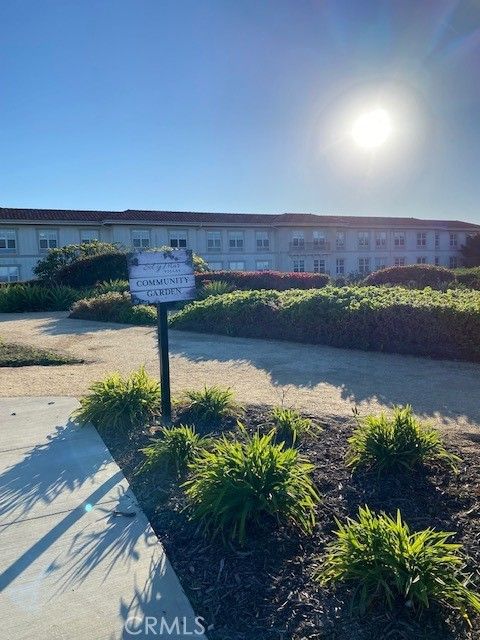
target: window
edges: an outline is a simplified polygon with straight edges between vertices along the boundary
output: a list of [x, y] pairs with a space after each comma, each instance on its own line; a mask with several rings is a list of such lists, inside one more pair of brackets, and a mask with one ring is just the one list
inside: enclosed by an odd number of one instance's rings
[[0, 266], [0, 283], [18, 282], [20, 277], [19, 268], [18, 266]]
[[326, 263], [325, 259], [314, 259], [313, 262], [313, 272], [316, 273], [327, 273]]
[[405, 245], [405, 234], [406, 233], [398, 231], [394, 232], [394, 246], [397, 247], [404, 247]]
[[437, 230], [435, 233], [435, 248], [439, 248], [440, 244], [440, 234]]
[[7, 229], [0, 229], [0, 254], [11, 254], [15, 253], [17, 248], [16, 243], [16, 234], [15, 230]]
[[211, 252], [221, 252], [221, 231], [207, 231], [207, 250]]
[[358, 259], [359, 273], [363, 275], [370, 273], [370, 258], [366, 257]]
[[345, 247], [345, 232], [343, 231], [337, 231], [336, 234], [336, 248], [339, 249], [344, 249]]
[[304, 239], [304, 233], [302, 232], [294, 232], [293, 236], [292, 237], [292, 245], [295, 247], [304, 247], [305, 242]]
[[362, 231], [358, 232], [358, 244], [359, 248], [368, 248], [369, 244], [369, 232], [365, 231]]
[[244, 247], [244, 231], [228, 231], [229, 245], [229, 251], [243, 251]]
[[80, 232], [80, 240], [83, 245], [83, 243], [87, 244], [90, 243], [99, 239], [99, 235], [97, 230], [93, 229], [81, 229]]
[[233, 261], [229, 262], [229, 269], [233, 271], [241, 271], [245, 270], [245, 262], [243, 261]]
[[418, 232], [416, 235], [416, 241], [417, 247], [425, 247], [427, 244], [427, 236], [426, 232]]
[[385, 231], [377, 231], [375, 234], [375, 245], [377, 249], [385, 249], [387, 245], [387, 232]]
[[439, 266], [440, 262], [440, 260], [438, 256], [435, 256], [434, 258], [434, 262], [435, 266]]
[[257, 260], [256, 263], [256, 270], [259, 271], [265, 271], [270, 269], [270, 262], [267, 260]]
[[454, 269], [458, 267], [458, 260], [457, 256], [450, 256], [449, 259], [449, 265], [450, 269]]
[[417, 264], [426, 264], [427, 262], [427, 258], [424, 256], [419, 256], [421, 257], [417, 257]]
[[173, 230], [169, 232], [169, 237], [170, 247], [177, 249], [183, 248], [182, 249], [187, 247], [187, 231], [179, 230]]
[[266, 231], [256, 231], [256, 245], [257, 251], [270, 251], [270, 242], [269, 233]]
[[313, 234], [313, 243], [315, 247], [321, 247], [319, 248], [325, 247], [326, 243], [326, 237], [324, 232], [322, 231], [314, 231]]
[[150, 234], [148, 230], [144, 230], [140, 229], [141, 230], [132, 230], [132, 246], [136, 249], [142, 249], [150, 247]]
[[458, 238], [456, 233], [450, 233], [449, 241], [450, 243], [450, 247], [457, 247], [458, 242]]
[[44, 252], [50, 250], [48, 249], [57, 248], [58, 244], [58, 238], [56, 230], [45, 230], [39, 232], [39, 246], [40, 252]]
[[375, 270], [379, 270], [387, 268], [386, 267], [387, 261], [386, 257], [375, 257]]
[[336, 261], [336, 274], [339, 275], [343, 275], [345, 272], [345, 260], [342, 258], [337, 258]]
[[208, 267], [213, 271], [219, 271], [223, 269], [223, 263], [221, 262], [208, 262]]
[[305, 272], [305, 264], [304, 260], [300, 259], [298, 260], [293, 260], [293, 272]]
[[397, 266], [405, 266], [405, 257], [395, 257], [394, 260], [394, 265]]

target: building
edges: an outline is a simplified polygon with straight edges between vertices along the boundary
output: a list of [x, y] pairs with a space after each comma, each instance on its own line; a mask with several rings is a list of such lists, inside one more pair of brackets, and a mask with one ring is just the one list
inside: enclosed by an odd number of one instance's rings
[[213, 270], [271, 270], [306, 272], [323, 272], [338, 276], [354, 273], [364, 274], [388, 266], [420, 263], [440, 265], [453, 268], [460, 264], [461, 256], [460, 249], [468, 235], [480, 232], [480, 225], [458, 221], [428, 220], [412, 218], [364, 217], [299, 214], [233, 214], [127, 210], [123, 212], [0, 208], [0, 282], [31, 280], [35, 264], [51, 248], [98, 239], [138, 250], [163, 245], [179, 248], [190, 248], [205, 258]]

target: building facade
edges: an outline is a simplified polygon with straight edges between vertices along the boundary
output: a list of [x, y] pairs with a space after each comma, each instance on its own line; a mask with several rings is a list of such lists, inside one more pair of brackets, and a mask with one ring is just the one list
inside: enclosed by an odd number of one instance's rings
[[95, 240], [116, 243], [123, 247], [138, 250], [167, 245], [174, 248], [188, 248], [205, 258], [213, 270], [269, 270], [328, 273], [334, 277], [356, 273], [365, 274], [388, 266], [424, 263], [454, 268], [461, 265], [461, 248], [468, 235], [480, 233], [480, 225], [458, 221], [428, 220], [408, 218], [334, 216], [307, 214], [232, 214], [126, 210], [122, 212], [18, 209], [0, 208], [0, 283], [32, 279], [34, 264], [52, 248]]

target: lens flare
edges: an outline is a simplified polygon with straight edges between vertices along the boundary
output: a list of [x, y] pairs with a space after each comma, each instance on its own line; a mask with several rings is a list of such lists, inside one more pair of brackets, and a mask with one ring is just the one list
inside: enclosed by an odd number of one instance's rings
[[351, 133], [356, 144], [360, 147], [366, 149], [374, 149], [383, 145], [392, 133], [392, 127], [391, 120], [388, 113], [383, 108], [377, 108], [363, 114], [354, 122]]

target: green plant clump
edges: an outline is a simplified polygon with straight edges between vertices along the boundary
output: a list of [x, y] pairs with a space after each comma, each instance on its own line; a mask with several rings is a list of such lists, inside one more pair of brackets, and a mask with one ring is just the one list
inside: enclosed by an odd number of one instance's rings
[[301, 458], [297, 450], [273, 442], [274, 430], [267, 435], [255, 434], [251, 437], [247, 435], [244, 441], [231, 440], [223, 437], [214, 442], [211, 450], [203, 450], [190, 466], [192, 478], [183, 485], [190, 504], [192, 518], [198, 520], [205, 531], [213, 536], [220, 535], [224, 538], [244, 543], [252, 525], [265, 524], [265, 516], [276, 519], [278, 523], [291, 523], [306, 534], [311, 533], [315, 524], [315, 509], [319, 496], [311, 478], [313, 465]]
[[222, 388], [217, 386], [205, 387], [201, 390], [186, 390], [178, 402], [180, 408], [190, 420], [204, 424], [214, 426], [218, 425], [225, 419], [234, 417], [238, 417], [241, 413], [241, 408], [235, 400], [233, 391], [229, 388]]
[[271, 414], [271, 420], [274, 425], [278, 438], [279, 438], [294, 445], [303, 435], [313, 432], [314, 427], [312, 420], [308, 418], [303, 418], [295, 409], [280, 407], [274, 407]]
[[353, 434], [349, 439], [349, 449], [347, 455], [347, 464], [354, 469], [362, 467], [373, 469], [380, 473], [397, 470], [409, 470], [421, 464], [431, 461], [445, 462], [455, 470], [459, 458], [453, 454], [447, 451], [439, 434], [436, 430], [424, 424], [413, 415], [411, 406], [395, 407], [391, 418], [383, 413], [378, 416], [368, 416], [358, 421], [358, 425]]
[[11, 312], [54, 311], [59, 311], [68, 310], [76, 300], [86, 294], [70, 287], [62, 286], [49, 286], [17, 284], [12, 284], [0, 287], [0, 312]]
[[138, 470], [138, 473], [161, 470], [168, 473], [173, 470], [179, 475], [183, 474], [186, 470], [188, 466], [200, 452], [207, 442], [205, 438], [196, 433], [194, 428], [190, 426], [180, 425], [181, 426], [163, 427], [159, 438], [152, 439], [152, 443], [141, 450], [145, 456], [145, 460]]
[[73, 414], [80, 424], [91, 423], [100, 430], [123, 431], [129, 431], [147, 424], [157, 417], [160, 411], [160, 385], [157, 380], [149, 376], [142, 366], [138, 371], [134, 371], [128, 377], [123, 377], [117, 372], [110, 374], [100, 381], [93, 383], [89, 389], [89, 393], [80, 399], [80, 408]]
[[336, 538], [329, 546], [317, 578], [324, 585], [342, 582], [351, 584], [354, 588], [352, 607], [357, 608], [363, 613], [375, 600], [390, 609], [399, 604], [403, 604], [417, 613], [435, 603], [458, 610], [468, 619], [468, 609], [480, 613], [480, 599], [469, 587], [469, 580], [463, 572], [465, 561], [461, 551], [461, 545], [449, 542], [454, 534], [435, 530], [430, 528], [412, 533], [407, 524], [403, 522], [400, 511], [395, 519], [384, 513], [377, 515], [364, 506], [359, 511], [357, 520], [348, 518], [345, 525], [337, 521]]
[[205, 281], [203, 285], [199, 290], [199, 294], [200, 300], [211, 296], [223, 295], [232, 291], [234, 287], [229, 283], [222, 280], [216, 281]]
[[77, 319], [91, 320], [105, 322], [113, 322], [142, 325], [152, 325], [156, 324], [157, 315], [155, 307], [146, 305], [132, 305], [130, 294], [126, 293], [113, 292], [99, 294], [94, 297], [85, 298], [77, 301], [72, 307], [69, 317]]

